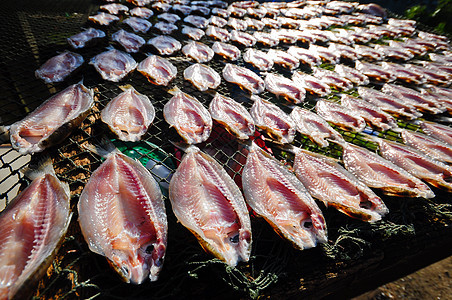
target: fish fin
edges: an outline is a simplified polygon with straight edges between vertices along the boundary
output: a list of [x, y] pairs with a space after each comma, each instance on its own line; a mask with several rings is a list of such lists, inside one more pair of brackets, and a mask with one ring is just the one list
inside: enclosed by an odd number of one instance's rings
[[[9, 140], [10, 142], [10, 126], [8, 125], [3, 125], [1, 126], [0, 127], [0, 144], [3, 144], [8, 142]], [[1, 123], [1, 118], [0, 121]]]
[[290, 144], [276, 144], [276, 147], [280, 148], [281, 150], [289, 152], [293, 154], [294, 154], [298, 153], [301, 149], [294, 146]]
[[122, 91], [126, 91], [130, 89], [131, 89], [135, 90], [133, 86], [130, 84], [126, 84], [124, 85], [119, 86], [119, 87]]
[[172, 95], [175, 95], [179, 93], [183, 93], [182, 92], [179, 88], [180, 87], [176, 86], [175, 87], [169, 90], [168, 93]]
[[33, 180], [43, 174], [51, 174], [55, 176], [56, 176], [53, 166], [51, 158], [47, 155], [44, 155], [37, 163], [37, 164], [33, 166], [29, 166], [21, 170], [21, 171], [25, 176], [31, 180]]
[[94, 144], [84, 144], [82, 145], [85, 149], [105, 158], [111, 154], [112, 153], [119, 152], [119, 151], [115, 146], [107, 137], [103, 136], [99, 141]]

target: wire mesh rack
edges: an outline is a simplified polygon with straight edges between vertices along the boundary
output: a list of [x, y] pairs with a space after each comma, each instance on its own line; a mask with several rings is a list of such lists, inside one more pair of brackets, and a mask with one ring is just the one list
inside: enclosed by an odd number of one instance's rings
[[[33, 297], [43, 299], [57, 298], [154, 299], [216, 298], [274, 296], [290, 295], [298, 292], [313, 296], [320, 283], [335, 278], [357, 263], [364, 267], [387, 249], [426, 235], [441, 237], [450, 231], [449, 226], [452, 221], [452, 209], [447, 193], [434, 189], [437, 197], [432, 200], [381, 196], [391, 211], [384, 220], [370, 224], [351, 219], [334, 210], [322, 207], [328, 227], [329, 242], [312, 249], [299, 251], [277, 236], [268, 224], [252, 214], [253, 248], [250, 261], [233, 268], [203, 252], [195, 237], [176, 220], [166, 197], [165, 201], [168, 218], [168, 247], [164, 268], [157, 282], [146, 282], [139, 286], [126, 284], [111, 270], [105, 258], [90, 252], [80, 233], [76, 214], [56, 258], [37, 288]], [[107, 37], [93, 46], [74, 51], [84, 56], [85, 64], [62, 83], [47, 85], [35, 78], [34, 71], [48, 59], [70, 48], [65, 39], [92, 25], [87, 22], [87, 16], [97, 11], [101, 2], [88, 0], [76, 1], [48, 1], [22, 1], [20, 6], [11, 0], [0, 4], [1, 30], [5, 34], [0, 49], [0, 116], [2, 125], [10, 124], [21, 119], [53, 94], [83, 79], [84, 84], [95, 91], [95, 107], [79, 128], [60, 144], [31, 157], [31, 165], [37, 163], [43, 154], [52, 157], [55, 170], [60, 179], [69, 183], [72, 197], [72, 208], [75, 214], [78, 198], [91, 173], [101, 164], [101, 158], [81, 146], [86, 143], [96, 144], [103, 136], [115, 138], [106, 125], [100, 121], [100, 112], [110, 100], [121, 92], [121, 86], [131, 85], [139, 92], [149, 97], [156, 110], [156, 119], [140, 143], [115, 142], [116, 146], [144, 163], [151, 161], [149, 169], [158, 180], [164, 192], [183, 154], [172, 142], [178, 142], [182, 139], [163, 119], [163, 106], [172, 96], [167, 92], [175, 86], [198, 99], [207, 107], [216, 92], [234, 99], [249, 109], [252, 104], [249, 94], [238, 87], [223, 80], [216, 91], [200, 92], [182, 77], [183, 70], [195, 62], [179, 54], [168, 58], [178, 68], [178, 75], [168, 87], [155, 86], [136, 70], [119, 83], [104, 81], [91, 65], [85, 63], [109, 46], [112, 34], [121, 28], [129, 30], [121, 21], [108, 27], [99, 27], [107, 33]], [[216, 158], [240, 186], [240, 173], [246, 159], [242, 145], [218, 124], [214, 124], [211, 137], [199, 147]], [[7, 203], [15, 196], [11, 192], [27, 185], [29, 181], [18, 171], [29, 163], [22, 163], [12, 150], [7, 150], [0, 156], [1, 168], [8, 171], [0, 180], [0, 198]], [[342, 148], [333, 142], [327, 148], [320, 148], [298, 132], [293, 145], [336, 158], [341, 158]], [[255, 140], [272, 151], [277, 158], [288, 165], [292, 164], [292, 155], [281, 150], [260, 134], [256, 134]], [[337, 129], [347, 141], [375, 151], [376, 146], [363, 135]], [[259, 96], [274, 103], [289, 112], [294, 105], [265, 91]], [[382, 132], [368, 127], [365, 133], [400, 141], [399, 133], [391, 131]], [[220, 74], [227, 61], [216, 57], [207, 64]], [[133, 55], [138, 62], [154, 51], [150, 46]], [[315, 97], [309, 96], [300, 106], [312, 110], [317, 102]], [[240, 58], [236, 64], [250, 69], [260, 75], [265, 75]], [[399, 126], [413, 130], [420, 130], [416, 125], [399, 119]], [[283, 68], [275, 67], [272, 72], [290, 77], [291, 72]], [[178, 30], [173, 36], [184, 44], [189, 41]], [[159, 33], [151, 30], [141, 36], [147, 40]], [[171, 171], [164, 176], [155, 170], [161, 166]], [[200, 41], [211, 46], [214, 40], [204, 36]], [[275, 48], [286, 50], [290, 45], [282, 43]], [[336, 92], [327, 99], [339, 101]], [[301, 71], [310, 72], [309, 68], [301, 66]], [[356, 94], [356, 88], [346, 93]], [[352, 61], [342, 62], [354, 66]], [[153, 17], [150, 22], [154, 23], [158, 20]], [[301, 48], [308, 44], [298, 43]], [[332, 68], [325, 63], [324, 68]]]

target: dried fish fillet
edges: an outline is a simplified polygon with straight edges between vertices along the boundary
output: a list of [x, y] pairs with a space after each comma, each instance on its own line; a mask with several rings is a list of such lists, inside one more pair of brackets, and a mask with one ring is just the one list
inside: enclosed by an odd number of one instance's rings
[[421, 121], [420, 124], [421, 129], [429, 136], [441, 141], [450, 145], [452, 145], [452, 129], [451, 127], [432, 122], [425, 121]]
[[390, 82], [395, 80], [396, 76], [392, 72], [385, 69], [381, 66], [364, 62], [358, 61], [357, 61], [355, 65], [356, 70], [360, 71], [363, 74], [375, 80], [385, 82]]
[[23, 119], [11, 125], [9, 129], [12, 146], [22, 154], [34, 153], [42, 151], [46, 148], [62, 141], [76, 128], [77, 128], [86, 117], [94, 104], [93, 91], [87, 88], [81, 83], [70, 86], [64, 90], [54, 95], [48, 99], [32, 112]]
[[346, 107], [355, 114], [361, 116], [370, 125], [378, 128], [384, 131], [391, 129], [398, 129], [397, 121], [390, 115], [386, 113], [378, 107], [370, 103], [360, 99], [353, 97], [349, 95], [342, 95], [341, 100], [342, 106]]
[[192, 83], [197, 89], [201, 91], [205, 91], [209, 89], [215, 89], [219, 86], [221, 82], [221, 78], [219, 74], [210, 67], [206, 65], [202, 64], [194, 64], [184, 70], [184, 78]]
[[256, 40], [256, 44], [257, 43], [264, 45], [264, 46], [273, 47], [279, 44], [279, 38], [270, 33], [269, 33], [257, 31], [255, 32], [254, 32], [253, 36]]
[[318, 46], [314, 44], [310, 44], [308, 51], [319, 57], [324, 61], [328, 63], [335, 64], [339, 63], [340, 59], [340, 55], [336, 53], [338, 52], [337, 51], [333, 51], [328, 48], [320, 46]]
[[255, 130], [254, 120], [248, 111], [240, 104], [234, 100], [228, 97], [226, 97], [218, 93], [216, 93], [215, 97], [211, 100], [209, 107], [209, 111], [213, 119], [226, 127], [227, 131], [235, 135], [240, 139], [247, 139], [254, 134]]
[[270, 49], [267, 53], [267, 55], [273, 59], [274, 64], [277, 64], [290, 70], [292, 70], [298, 68], [300, 64], [299, 60], [290, 54], [282, 50], [278, 50]]
[[410, 68], [405, 67], [399, 64], [387, 62], [384, 62], [381, 64], [383, 68], [384, 69], [392, 73], [399, 80], [400, 80], [404, 81], [408, 83], [421, 84], [426, 82], [426, 80], [422, 74], [413, 70], [410, 70]]
[[331, 101], [320, 99], [322, 100], [317, 101], [316, 106], [315, 106], [317, 114], [326, 120], [346, 130], [351, 130], [357, 132], [363, 131], [366, 126], [365, 120], [359, 115], [347, 108], [337, 103]]
[[234, 83], [238, 85], [242, 88], [247, 90], [254, 94], [262, 93], [265, 89], [265, 83], [257, 74], [246, 68], [237, 66], [232, 64], [227, 64], [222, 72], [224, 79], [229, 82]]
[[294, 163], [293, 167], [296, 175], [313, 197], [321, 201], [327, 206], [332, 206], [348, 216], [370, 222], [374, 222], [380, 220], [384, 215], [388, 213], [388, 209], [381, 199], [368, 187], [340, 165], [334, 160], [328, 157], [300, 149], [296, 149]]
[[297, 83], [303, 88], [307, 91], [313, 94], [316, 94], [320, 96], [324, 96], [330, 94], [331, 90], [328, 84], [325, 83], [319, 79], [311, 75], [305, 74], [301, 72], [295, 72], [294, 74], [293, 72], [292, 80]]
[[365, 85], [369, 84], [369, 78], [365, 75], [355, 69], [348, 67], [344, 65], [336, 65], [334, 71], [338, 74], [349, 80], [355, 84], [358, 85]]
[[321, 58], [317, 56], [308, 50], [304, 48], [293, 46], [291, 46], [287, 51], [288, 54], [290, 54], [300, 60], [300, 62], [311, 65], [312, 66], [320, 65], [321, 63]]
[[93, 16], [89, 16], [88, 19], [88, 20], [98, 24], [101, 25], [107, 26], [111, 24], [112, 22], [120, 20], [119, 19], [119, 17], [107, 13], [101, 12]]
[[175, 128], [184, 140], [189, 144], [196, 144], [207, 140], [212, 130], [212, 119], [208, 110], [195, 98], [177, 89], [173, 93], [174, 96], [166, 103], [163, 110], [164, 118], [170, 126]]
[[79, 54], [68, 51], [63, 52], [63, 53], [53, 57], [46, 61], [40, 68], [35, 71], [35, 76], [43, 80], [47, 83], [60, 82], [64, 80], [68, 76], [75, 70], [81, 66], [84, 62], [83, 57]]
[[317, 242], [322, 243], [327, 242], [327, 236], [325, 220], [321, 211], [300, 181], [277, 160], [261, 149], [257, 145], [253, 143], [250, 149], [244, 169], [242, 177], [243, 189], [246, 201], [256, 213], [266, 219], [278, 234], [289, 240], [295, 247], [301, 250], [311, 248], [316, 246]]
[[383, 53], [380, 51], [370, 47], [362, 45], [355, 45], [355, 49], [357, 54], [363, 57], [374, 60], [382, 60], [384, 57], [384, 53]]
[[99, 8], [99, 9], [104, 10], [111, 14], [116, 15], [120, 13], [121, 12], [128, 12], [129, 10], [130, 9], [126, 6], [121, 4], [115, 3], [110, 3], [112, 4], [101, 5]]
[[166, 22], [169, 23], [173, 24], [182, 19], [176, 14], [168, 13], [164, 13], [157, 15], [157, 17], [158, 19]]
[[254, 120], [255, 126], [263, 130], [273, 139], [281, 144], [290, 143], [294, 140], [296, 132], [296, 124], [289, 115], [282, 111], [279, 107], [274, 104], [260, 98], [260, 97], [254, 95], [250, 98], [255, 101], [250, 110], [252, 116]]
[[226, 59], [233, 61], [237, 60], [240, 57], [241, 53], [239, 49], [235, 46], [230, 44], [219, 42], [215, 42], [212, 46], [212, 51], [213, 49], [214, 53], [219, 55]]
[[190, 146], [181, 163], [172, 178], [169, 189], [169, 195], [174, 213], [180, 222], [195, 235], [203, 248], [225, 262], [230, 266], [236, 266], [239, 261], [249, 261], [252, 239], [251, 224], [245, 202], [239, 188], [217, 161], [207, 154], [200, 151], [197, 147]]
[[128, 25], [136, 32], [140, 32], [145, 33], [152, 27], [152, 23], [144, 19], [139, 18], [135, 17], [129, 17], [123, 21], [123, 23]]
[[234, 30], [232, 31], [231, 32], [231, 36], [230, 40], [237, 43], [242, 45], [246, 47], [251, 47], [255, 45], [256, 41], [256, 40], [252, 35], [245, 32], [237, 31], [238, 30]]
[[402, 130], [401, 135], [404, 143], [414, 148], [435, 159], [443, 162], [452, 163], [452, 146], [448, 144], [427, 135], [417, 132], [406, 130]]
[[206, 30], [206, 35], [222, 42], [226, 42], [226, 41], [230, 40], [231, 35], [227, 29], [214, 26], [208, 26]]
[[130, 15], [134, 16], [135, 17], [146, 19], [148, 19], [155, 14], [153, 12], [151, 9], [144, 7], [135, 7], [129, 11]]
[[128, 53], [135, 53], [139, 51], [140, 47], [142, 47], [146, 42], [143, 38], [135, 34], [131, 33], [128, 32], [122, 29], [113, 34], [112, 37], [112, 41], [118, 42]]
[[360, 180], [370, 187], [380, 189], [386, 194], [396, 196], [420, 197], [427, 198], [432, 198], [435, 196], [428, 186], [420, 180], [394, 164], [378, 155], [363, 148], [348, 143], [344, 144], [343, 159], [345, 168]]
[[100, 74], [103, 79], [115, 82], [117, 82], [124, 78], [127, 74], [133, 71], [137, 66], [137, 62], [128, 54], [121, 51], [113, 49], [106, 51], [92, 58], [90, 62]]
[[381, 139], [376, 140], [378, 141], [381, 156], [404, 169], [413, 175], [436, 187], [444, 189], [448, 191], [452, 191], [452, 168], [446, 164], [436, 160], [424, 154], [423, 153], [405, 145]]
[[155, 118], [155, 110], [149, 98], [146, 96], [137, 92], [133, 87], [131, 87], [112, 99], [101, 112], [101, 118], [103, 122], [107, 124], [112, 131], [118, 136], [120, 140], [125, 141], [138, 142], [144, 134], [145, 134]]
[[196, 28], [188, 26], [183, 26], [182, 30], [182, 34], [184, 34], [188, 36], [190, 38], [194, 40], [200, 40], [205, 34], [205, 32], [201, 29]]
[[335, 88], [339, 90], [343, 90], [345, 91], [349, 90], [353, 88], [353, 83], [349, 80], [335, 72], [328, 70], [315, 67], [314, 69], [313, 67], [313, 76], [319, 79], [330, 86]]
[[179, 28], [175, 25], [170, 23], [164, 22], [156, 22], [158, 23], [154, 24], [154, 28], [158, 29], [161, 33], [167, 35], [172, 33]]
[[159, 85], [167, 86], [171, 80], [175, 78], [177, 74], [177, 68], [170, 62], [166, 59], [155, 55], [151, 55], [137, 65], [137, 71], [141, 73], [148, 78], [148, 80], [152, 83]]
[[0, 234], [0, 299], [26, 299], [30, 297], [36, 284], [45, 273], [52, 261], [57, 249], [63, 240], [72, 216], [70, 212], [70, 193], [68, 184], [61, 182], [56, 176], [52, 166], [50, 162], [43, 164], [32, 176], [33, 182], [12, 200], [0, 215], [0, 223], [2, 227]]
[[175, 39], [169, 36], [161, 35], [151, 39], [147, 42], [148, 44], [153, 46], [161, 55], [170, 55], [180, 50], [182, 47], [181, 43]]
[[204, 44], [199, 42], [191, 41], [186, 45], [182, 48], [182, 52], [187, 56], [193, 59], [199, 63], [207, 62], [211, 60], [213, 58], [214, 54], [213, 50], [211, 48]]
[[450, 74], [447, 73], [437, 68], [435, 69], [431, 68], [427, 68], [420, 66], [412, 64], [407, 64], [406, 67], [419, 74], [424, 77], [427, 82], [432, 84], [439, 85], [447, 85], [451, 83], [452, 82], [450, 79]]
[[248, 26], [248, 22], [245, 22], [247, 21], [235, 18], [233, 18], [232, 17], [228, 19], [227, 25], [235, 30], [243, 31], [247, 30]]
[[270, 56], [266, 53], [262, 51], [250, 48], [248, 49], [247, 49], [243, 55], [243, 60], [251, 64], [258, 69], [262, 71], [267, 71], [272, 69], [273, 65], [273, 61]]
[[209, 20], [203, 17], [195, 15], [190, 15], [184, 18], [184, 22], [192, 25], [197, 28], [201, 28], [202, 29], [207, 27], [209, 23]]
[[68, 43], [75, 49], [84, 48], [86, 44], [93, 40], [102, 38], [106, 36], [104, 32], [101, 30], [96, 29], [92, 28], [89, 28], [84, 31], [79, 33], [72, 36], [67, 39]]
[[139, 162], [124, 155], [110, 145], [106, 150], [98, 150], [106, 159], [92, 174], [82, 193], [78, 204], [79, 222], [82, 233], [91, 251], [106, 257], [112, 266], [127, 283], [141, 284], [148, 276], [152, 282], [157, 280], [162, 267], [167, 245], [167, 219], [162, 195], [158, 184], [149, 171]]
[[291, 80], [283, 76], [269, 73], [264, 80], [266, 88], [268, 91], [276, 95], [277, 97], [282, 96], [287, 99], [295, 103], [295, 104], [302, 103], [305, 98], [306, 92], [304, 88], [299, 86], [298, 83]]
[[218, 27], [222, 27], [226, 26], [228, 21], [225, 19], [218, 16], [211, 16], [209, 20], [209, 23], [213, 25]]

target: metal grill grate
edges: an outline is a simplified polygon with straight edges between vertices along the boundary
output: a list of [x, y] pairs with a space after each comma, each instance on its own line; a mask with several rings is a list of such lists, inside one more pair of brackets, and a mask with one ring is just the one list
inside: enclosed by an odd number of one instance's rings
[[[40, 283], [35, 294], [35, 298], [88, 298], [101, 297], [106, 299], [175, 298], [213, 298], [237, 296], [258, 297], [266, 287], [266, 295], [287, 295], [301, 287], [307, 294], [312, 293], [318, 282], [336, 276], [349, 266], [373, 257], [382, 249], [426, 232], [435, 232], [439, 237], [451, 222], [452, 210], [445, 193], [435, 189], [437, 196], [433, 202], [422, 199], [407, 199], [383, 197], [391, 212], [383, 221], [369, 224], [350, 219], [334, 210], [322, 207], [328, 226], [329, 242], [314, 249], [299, 251], [278, 237], [267, 223], [252, 216], [253, 238], [252, 258], [249, 263], [242, 263], [236, 268], [232, 268], [204, 253], [193, 235], [177, 222], [166, 199], [169, 228], [169, 239], [165, 265], [159, 280], [154, 283], [147, 282], [139, 286], [132, 286], [121, 282], [107, 264], [106, 259], [90, 252], [80, 233], [76, 215], [64, 243], [46, 276]], [[170, 59], [178, 70], [178, 76], [167, 88], [153, 85], [142, 75], [135, 71], [119, 83], [104, 82], [87, 61], [104, 50], [112, 33], [121, 28], [131, 30], [120, 23], [104, 29], [109, 37], [95, 46], [75, 51], [83, 55], [85, 63], [78, 72], [62, 83], [47, 86], [34, 77], [34, 71], [49, 58], [69, 48], [66, 38], [91, 25], [86, 23], [87, 16], [97, 10], [98, 6], [87, 1], [59, 1], [59, 6], [49, 0], [34, 8], [31, 2], [24, 10], [11, 3], [2, 4], [0, 30], [6, 34], [0, 49], [0, 115], [2, 124], [10, 124], [22, 118], [52, 94], [83, 78], [85, 85], [95, 90], [96, 107], [79, 128], [61, 144], [44, 152], [52, 157], [55, 169], [60, 178], [70, 184], [74, 213], [78, 197], [91, 174], [101, 164], [101, 159], [83, 148], [84, 143], [94, 144], [105, 135], [115, 137], [100, 120], [100, 110], [121, 91], [120, 86], [130, 84], [139, 92], [148, 96], [156, 109], [156, 117], [142, 144], [146, 151], [138, 151], [137, 158], [142, 161], [152, 160], [157, 166], [162, 165], [174, 172], [183, 154], [170, 142], [182, 140], [175, 131], [169, 129], [163, 117], [163, 106], [171, 97], [167, 90], [175, 86], [198, 99], [207, 107], [214, 94], [210, 92], [200, 92], [182, 77], [183, 70], [193, 63], [180, 55]], [[216, 123], [211, 136], [200, 148], [217, 158], [236, 181], [240, 184], [240, 172], [246, 158], [242, 151], [243, 146]], [[0, 159], [3, 168], [12, 172], [0, 181], [0, 188], [12, 178], [14, 183], [2, 190], [0, 197], [8, 202], [12, 199], [10, 191], [27, 182], [18, 171], [21, 167], [7, 157], [14, 150], [8, 150]], [[332, 143], [329, 147], [319, 148], [307, 138], [297, 133], [294, 145], [337, 158], [341, 157], [342, 147]], [[216, 92], [241, 102], [248, 110], [252, 104], [247, 93], [223, 80]], [[375, 150], [375, 146], [362, 135], [338, 130], [347, 141]], [[280, 150], [269, 142], [265, 142], [277, 158], [291, 165], [292, 155]], [[260, 96], [289, 111], [288, 103], [265, 91]], [[226, 61], [215, 57], [208, 65], [221, 74]], [[396, 132], [378, 132], [368, 128], [368, 133], [401, 141]], [[301, 106], [312, 110], [316, 100], [309, 96]], [[134, 150], [131, 143], [116, 142], [125, 151]], [[399, 126], [417, 130], [416, 126], [399, 119]], [[145, 58], [145, 50], [133, 55], [138, 62]], [[273, 71], [289, 77], [289, 71], [276, 67]], [[255, 68], [239, 59], [238, 64], [259, 73]], [[178, 32], [174, 36], [184, 44], [189, 40]], [[156, 35], [152, 30], [146, 34], [139, 34], [147, 40]], [[209, 45], [214, 42], [209, 38], [203, 37], [202, 42]], [[169, 184], [169, 178], [158, 177], [162, 184]], [[279, 44], [278, 49], [287, 49], [290, 45]], [[31, 164], [39, 160], [40, 155], [34, 155]], [[338, 100], [334, 94], [330, 99]]]

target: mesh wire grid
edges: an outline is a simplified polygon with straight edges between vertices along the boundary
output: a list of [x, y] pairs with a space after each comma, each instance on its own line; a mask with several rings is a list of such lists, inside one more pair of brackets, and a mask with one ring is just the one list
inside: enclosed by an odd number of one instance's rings
[[[177, 222], [167, 199], [165, 199], [169, 226], [169, 239], [165, 265], [158, 281], [135, 286], [122, 283], [104, 258], [90, 252], [80, 233], [76, 215], [56, 258], [37, 288], [35, 298], [106, 298], [110, 299], [171, 298], [191, 298], [195, 296], [204, 298], [237, 296], [254, 298], [260, 295], [289, 295], [295, 291], [312, 294], [318, 283], [338, 276], [351, 265], [361, 263], [364, 267], [366, 260], [373, 259], [382, 251], [413, 239], [422, 239], [423, 234], [441, 237], [451, 222], [452, 214], [447, 193], [434, 189], [437, 196], [433, 201], [422, 199], [398, 198], [381, 196], [391, 211], [385, 219], [374, 224], [369, 224], [348, 218], [335, 210], [322, 207], [328, 226], [329, 242], [312, 249], [299, 252], [277, 236], [268, 224], [252, 215], [253, 239], [252, 256], [249, 263], [240, 263], [237, 268], [231, 268], [203, 251], [192, 234]], [[96, 106], [79, 129], [59, 145], [32, 157], [31, 166], [44, 155], [51, 156], [58, 176], [70, 184], [74, 213], [78, 197], [90, 175], [101, 164], [101, 159], [81, 146], [85, 143], [95, 144], [104, 136], [115, 137], [99, 119], [100, 110], [121, 91], [120, 86], [129, 84], [150, 98], [156, 109], [156, 118], [143, 140], [153, 145], [144, 152], [137, 151], [140, 160], [153, 160], [157, 166], [164, 165], [174, 172], [183, 154], [171, 143], [182, 139], [163, 119], [163, 106], [171, 97], [167, 90], [175, 86], [195, 97], [207, 107], [215, 92], [200, 92], [182, 77], [183, 70], [194, 62], [179, 55], [169, 58], [178, 70], [178, 76], [167, 88], [153, 85], [142, 75], [135, 71], [119, 83], [105, 82], [87, 62], [92, 57], [102, 52], [109, 43], [111, 35], [120, 28], [131, 29], [119, 22], [109, 27], [102, 27], [108, 37], [96, 45], [75, 51], [83, 55], [86, 64], [62, 83], [46, 85], [34, 77], [34, 71], [49, 58], [69, 48], [66, 38], [91, 25], [87, 23], [87, 17], [98, 9], [100, 2], [80, 1], [40, 2], [39, 8], [31, 1], [22, 7], [12, 2], [5, 3], [0, 11], [3, 20], [0, 27], [6, 34], [0, 49], [2, 67], [0, 73], [1, 100], [0, 115], [3, 124], [10, 124], [22, 118], [51, 95], [82, 79], [85, 85], [95, 90]], [[240, 184], [240, 172], [246, 159], [242, 145], [216, 123], [211, 136], [200, 148], [215, 157], [235, 180]], [[337, 158], [341, 157], [342, 147], [332, 143], [327, 148], [319, 148], [306, 137], [297, 133], [294, 145]], [[216, 92], [233, 98], [249, 109], [252, 104], [247, 93], [236, 86], [223, 80]], [[1, 198], [10, 201], [12, 197], [7, 193], [15, 186], [28, 184], [26, 180], [3, 154], [0, 158], [3, 168], [8, 168], [17, 179], [14, 185], [1, 191]], [[363, 135], [336, 129], [350, 142], [375, 151], [376, 146]], [[291, 165], [293, 157], [266, 140], [265, 144], [279, 160]], [[283, 110], [290, 111], [292, 105], [265, 91], [260, 96], [280, 106]], [[380, 132], [368, 127], [367, 133], [401, 141], [396, 131]], [[208, 65], [220, 73], [227, 62], [216, 56]], [[132, 56], [139, 62], [146, 57], [145, 53], [155, 51], [149, 47]], [[313, 110], [316, 99], [310, 96], [300, 106]], [[236, 63], [264, 76], [264, 74], [240, 58]], [[417, 126], [400, 119], [399, 126], [419, 131]], [[291, 72], [275, 66], [272, 71], [289, 77]], [[189, 40], [178, 31], [172, 35], [184, 44]], [[147, 40], [158, 34], [152, 30], [145, 34], [139, 34]], [[118, 146], [134, 151], [132, 144], [118, 142]], [[214, 40], [204, 36], [201, 41], [210, 46]], [[274, 48], [286, 50], [290, 45], [281, 44]], [[159, 182], [168, 184], [170, 177], [159, 178]], [[329, 99], [335, 101], [339, 99], [334, 93]], [[301, 71], [310, 72], [309, 68], [301, 66]], [[255, 46], [263, 51], [268, 48]], [[342, 63], [353, 65], [349, 60]], [[356, 89], [348, 92], [355, 95]], [[153, 16], [152, 23], [158, 21]], [[298, 44], [304, 48], [308, 44]], [[332, 68], [325, 63], [324, 68]]]

